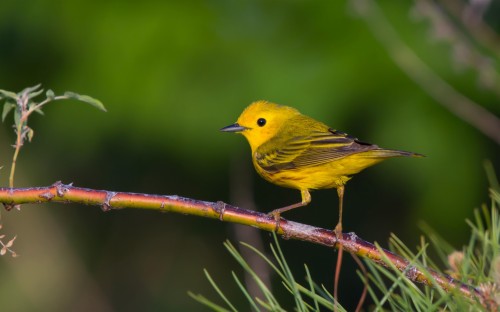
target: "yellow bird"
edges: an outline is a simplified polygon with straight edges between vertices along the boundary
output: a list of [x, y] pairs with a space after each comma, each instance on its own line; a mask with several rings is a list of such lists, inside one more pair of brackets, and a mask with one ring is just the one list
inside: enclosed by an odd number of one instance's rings
[[322, 123], [302, 114], [298, 110], [266, 101], [256, 101], [246, 108], [235, 123], [221, 129], [221, 131], [241, 133], [245, 136], [251, 147], [253, 164], [259, 175], [270, 182], [280, 186], [301, 190], [302, 201], [270, 212], [277, 222], [283, 212], [309, 204], [311, 200], [310, 190], [336, 188], [338, 193], [339, 201], [339, 220], [335, 230], [337, 237], [342, 231], [342, 211], [344, 186], [351, 176], [366, 168], [378, 163], [388, 158], [399, 157], [420, 157], [424, 155], [404, 151], [384, 149], [372, 144], [363, 142], [344, 133], [333, 129]]

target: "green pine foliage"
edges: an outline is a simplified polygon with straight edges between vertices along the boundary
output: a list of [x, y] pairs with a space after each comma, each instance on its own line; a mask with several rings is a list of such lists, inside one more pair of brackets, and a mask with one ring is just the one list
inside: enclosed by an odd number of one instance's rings
[[[287, 305], [294, 299], [296, 311], [304, 311], [334, 310], [334, 300], [332, 296], [323, 286], [319, 287], [312, 279], [307, 266], [305, 266], [306, 278], [305, 283], [300, 283], [296, 280], [289, 267], [285, 257], [279, 245], [278, 239], [274, 233], [274, 243], [270, 246], [273, 256], [273, 260], [255, 248], [245, 243], [241, 243], [244, 248], [248, 248], [260, 256], [269, 266], [276, 275], [280, 278], [282, 286], [287, 290], [290, 295], [286, 300]], [[262, 298], [252, 297], [242, 281], [233, 271], [232, 274], [236, 284], [244, 295], [253, 311], [288, 311], [282, 307], [279, 301], [242, 256], [235, 246], [228, 241], [223, 244], [229, 252], [243, 269], [251, 276], [258, 286], [263, 295]], [[219, 288], [209, 273], [205, 270], [206, 277], [224, 302], [224, 306], [215, 303], [202, 295], [189, 292], [191, 297], [215, 311], [237, 311], [245, 309], [235, 307]], [[338, 304], [338, 311], [347, 311]]]

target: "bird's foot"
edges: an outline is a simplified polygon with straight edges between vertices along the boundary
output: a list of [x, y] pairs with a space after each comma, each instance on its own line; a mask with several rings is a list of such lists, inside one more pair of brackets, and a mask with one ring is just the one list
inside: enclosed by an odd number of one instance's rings
[[280, 209], [271, 211], [266, 215], [271, 216], [274, 218], [275, 222], [275, 232], [278, 232], [280, 224], [281, 216], [280, 211], [276, 211]]

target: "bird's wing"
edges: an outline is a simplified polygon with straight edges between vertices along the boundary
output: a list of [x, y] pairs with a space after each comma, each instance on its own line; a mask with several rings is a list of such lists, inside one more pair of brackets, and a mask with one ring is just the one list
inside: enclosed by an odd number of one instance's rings
[[377, 148], [378, 146], [362, 142], [342, 132], [334, 130], [313, 132], [309, 135], [295, 137], [284, 142], [270, 142], [257, 149], [255, 161], [263, 169], [269, 172], [274, 172], [282, 170], [313, 166], [319, 165], [334, 161], [353, 154]]

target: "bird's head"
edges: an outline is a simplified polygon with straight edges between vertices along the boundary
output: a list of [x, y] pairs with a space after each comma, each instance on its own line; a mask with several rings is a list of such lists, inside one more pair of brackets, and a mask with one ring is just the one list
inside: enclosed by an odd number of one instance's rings
[[284, 106], [261, 100], [254, 102], [245, 109], [239, 117], [236, 123], [223, 128], [220, 130], [226, 132], [234, 132], [243, 134], [247, 139], [253, 151], [261, 145], [277, 135], [279, 131], [287, 121], [289, 121], [295, 116], [301, 114], [295, 109], [290, 107]]

